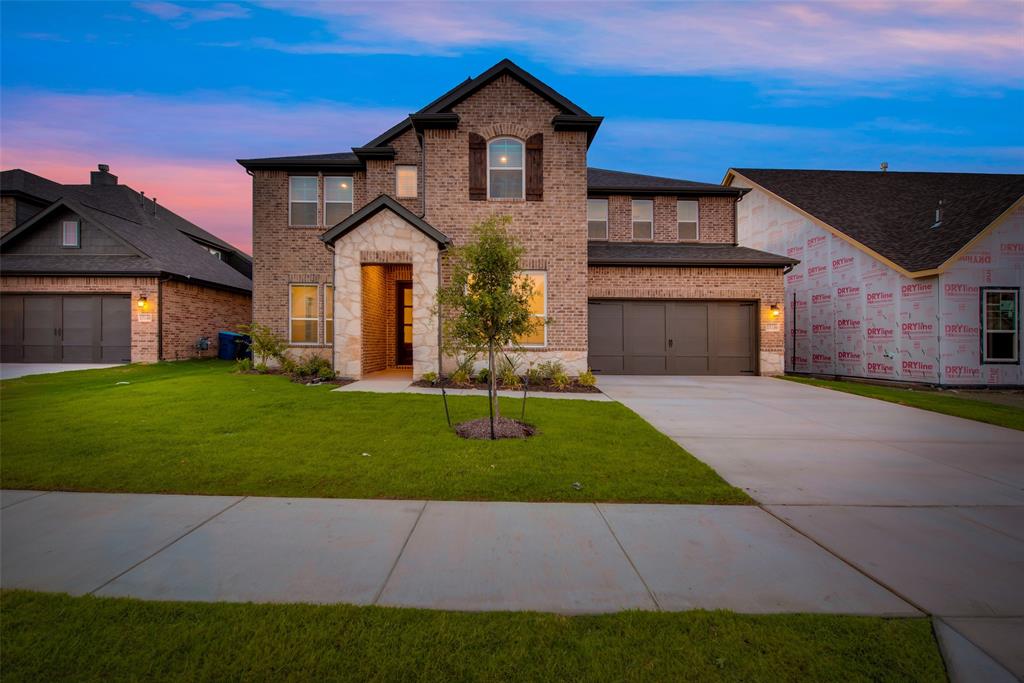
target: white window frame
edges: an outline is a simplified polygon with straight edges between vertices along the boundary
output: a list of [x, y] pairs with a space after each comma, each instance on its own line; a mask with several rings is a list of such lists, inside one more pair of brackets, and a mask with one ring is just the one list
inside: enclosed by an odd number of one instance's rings
[[314, 215], [314, 224], [297, 224], [293, 222], [292, 215], [292, 205], [295, 203], [313, 204], [316, 210], [320, 207], [318, 199], [308, 200], [295, 200], [292, 196], [292, 178], [311, 178], [317, 181], [317, 194], [319, 194], [319, 189], [320, 185], [318, 176], [312, 175], [288, 175], [289, 193], [288, 216], [288, 222], [289, 226], [302, 227], [318, 227], [319, 215]]
[[538, 317], [546, 320], [543, 326], [543, 342], [540, 344], [519, 344], [525, 348], [546, 348], [547, 344], [547, 326], [546, 322], [548, 307], [548, 286], [547, 271], [543, 270], [524, 270], [519, 272], [524, 275], [539, 275], [543, 278], [544, 294], [544, 308], [543, 313], [539, 314], [530, 313], [531, 317]]
[[[515, 201], [525, 199], [525, 174], [526, 152], [525, 142], [517, 138], [509, 136], [501, 136], [488, 141], [486, 150], [487, 166], [487, 196], [488, 200], [501, 201]], [[492, 170], [516, 170], [515, 167], [503, 166], [505, 167], [492, 167], [490, 151], [492, 144], [504, 141], [513, 141], [520, 145], [522, 149], [521, 158], [521, 165], [519, 169], [521, 173], [521, 193], [519, 197], [492, 197], [491, 192], [491, 174]]]
[[[395, 166], [395, 196], [398, 198], [418, 198], [418, 166], [414, 164], [401, 164]], [[399, 171], [402, 169], [412, 169], [414, 176], [413, 193], [404, 195], [399, 192]]]
[[[693, 199], [677, 199], [677, 240], [685, 242], [694, 242], [700, 240], [700, 209], [699, 200]], [[679, 218], [679, 211], [681, 203], [691, 203], [695, 205], [696, 209], [696, 236], [692, 238], [683, 238], [679, 233], [679, 225], [682, 221]]]
[[[609, 200], [606, 198], [588, 198], [587, 234], [588, 240], [604, 241], [609, 239]], [[590, 234], [590, 227], [589, 206], [591, 201], [596, 202], [601, 202], [604, 207], [604, 233], [603, 237], [592, 237]]]
[[[61, 223], [61, 229], [62, 233], [61, 244], [62, 248], [81, 248], [81, 225], [79, 220], [63, 220]], [[73, 243], [69, 243], [67, 239], [68, 235], [68, 225], [74, 225], [74, 239]]]
[[[655, 237], [655, 203], [653, 199], [631, 198], [631, 213], [632, 241], [653, 242]], [[636, 231], [636, 226], [637, 222], [634, 217], [633, 210], [637, 202], [645, 202], [649, 204], [651, 208], [651, 221], [650, 236], [645, 238], [637, 238]]]
[[[349, 217], [354, 213], [354, 176], [323, 176], [322, 203], [322, 221], [326, 227], [332, 227], [334, 224], [327, 225], [327, 204], [349, 204], [350, 208]], [[327, 187], [329, 179], [347, 179], [350, 185], [350, 189], [352, 194], [352, 201], [348, 202], [329, 201], [327, 198]], [[345, 220], [347, 216], [340, 220]]]
[[[330, 321], [333, 327], [334, 319], [334, 304], [333, 300], [334, 294], [334, 288], [333, 284], [326, 283], [323, 288], [324, 292], [323, 297], [324, 335], [324, 345], [333, 345], [333, 329], [331, 335], [327, 335], [327, 322]], [[331, 317], [328, 319], [328, 308], [327, 304], [330, 299], [331, 303]], [[330, 296], [327, 295], [330, 291]]]
[[[319, 346], [319, 310], [314, 318], [305, 317], [294, 317], [293, 304], [294, 299], [292, 289], [296, 287], [310, 287], [319, 290], [319, 285], [316, 283], [301, 283], [295, 282], [289, 284], [289, 289], [288, 291], [289, 303], [288, 337], [290, 345], [299, 346]], [[312, 320], [316, 322], [316, 337], [315, 341], [299, 342], [293, 340], [293, 329], [292, 322], [296, 320]], [[314, 300], [319, 299], [319, 296], [315, 296]]]
[[[1019, 289], [1002, 287], [982, 287], [981, 292], [981, 348], [982, 364], [1018, 364], [1020, 357], [1020, 340], [1019, 336], [1020, 320], [1020, 302]], [[1010, 294], [1014, 297], [1015, 309], [1014, 318], [1015, 330], [988, 330], [988, 307], [987, 298], [989, 293], [996, 294]], [[989, 358], [988, 339], [989, 333], [996, 334], [1007, 334], [1013, 336], [1013, 359]]]

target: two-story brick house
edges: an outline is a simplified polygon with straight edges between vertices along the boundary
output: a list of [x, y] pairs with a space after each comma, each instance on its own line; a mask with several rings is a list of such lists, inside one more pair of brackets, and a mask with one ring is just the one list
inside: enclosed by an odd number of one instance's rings
[[587, 168], [587, 151], [602, 121], [507, 60], [454, 88], [364, 146], [340, 153], [239, 160], [253, 178], [254, 318], [288, 338], [291, 353], [318, 353], [332, 358], [338, 375], [356, 377], [392, 367], [411, 367], [413, 376], [451, 367], [452, 359], [441, 358], [435, 293], [444, 276], [444, 251], [468, 239], [472, 225], [491, 215], [511, 215], [511, 230], [527, 248], [521, 268], [535, 283], [534, 313], [553, 321], [522, 342], [526, 362], [558, 358], [573, 374], [591, 367], [598, 373], [685, 374], [769, 373], [782, 371], [783, 270], [795, 263], [792, 259], [736, 246], [736, 204], [746, 191], [717, 185]]

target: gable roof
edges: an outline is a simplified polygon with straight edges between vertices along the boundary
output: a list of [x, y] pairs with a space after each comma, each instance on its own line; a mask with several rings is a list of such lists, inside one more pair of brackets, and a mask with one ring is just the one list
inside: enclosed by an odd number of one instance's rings
[[345, 235], [350, 232], [381, 211], [387, 209], [391, 211], [436, 242], [442, 250], [452, 243], [447, 236], [410, 211], [403, 205], [388, 195], [382, 194], [321, 235], [320, 239], [328, 244], [332, 244]]
[[[251, 292], [252, 280], [225, 262], [211, 255], [203, 245], [209, 245], [251, 264], [251, 258], [228, 243], [125, 185], [62, 185], [19, 169], [0, 172], [0, 189], [25, 192], [31, 188], [41, 200], [51, 200], [46, 208], [5, 235], [0, 242], [0, 266], [4, 271], [25, 273], [76, 274], [170, 275], [186, 280], [194, 280], [216, 287]], [[82, 254], [26, 254], [8, 253], [7, 247], [49, 215], [63, 207], [116, 237], [136, 252], [139, 256], [109, 256]], [[61, 196], [53, 197], [53, 192], [60, 192]]]
[[[808, 170], [732, 168], [726, 176], [726, 183], [731, 183], [736, 173], [794, 206], [855, 244], [865, 247], [909, 274], [929, 274], [947, 263], [1024, 196], [1024, 174], [1001, 174]], [[942, 225], [933, 227], [940, 199], [942, 203]]]
[[749, 190], [721, 185], [610, 170], [591, 167], [587, 169], [588, 181], [588, 191], [593, 193], [608, 194], [618, 193], [627, 194], [667, 194], [740, 196]]
[[356, 169], [363, 167], [360, 157], [370, 154], [370, 149], [387, 147], [393, 140], [413, 128], [415, 120], [426, 120], [433, 116], [445, 114], [458, 120], [451, 112], [452, 108], [503, 75], [510, 76], [561, 110], [555, 121], [556, 129], [569, 130], [585, 130], [588, 134], [588, 144], [602, 121], [601, 117], [595, 117], [508, 59], [504, 59], [478, 76], [468, 78], [422, 108], [404, 119], [361, 147], [354, 148], [352, 153], [340, 152], [328, 154], [241, 159], [236, 161], [248, 170], [277, 168], [297, 170], [330, 167], [349, 167]]

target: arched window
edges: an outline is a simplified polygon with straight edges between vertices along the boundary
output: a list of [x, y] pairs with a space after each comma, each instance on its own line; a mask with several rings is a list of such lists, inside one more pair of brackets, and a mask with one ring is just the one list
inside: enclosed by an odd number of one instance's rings
[[522, 141], [512, 138], [497, 138], [488, 143], [488, 197], [496, 199], [522, 199], [524, 195], [524, 150]]

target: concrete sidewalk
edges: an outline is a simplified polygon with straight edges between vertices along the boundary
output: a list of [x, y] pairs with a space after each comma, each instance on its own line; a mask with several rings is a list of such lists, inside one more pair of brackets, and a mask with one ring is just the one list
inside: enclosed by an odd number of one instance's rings
[[394, 501], [3, 491], [1, 495], [2, 587], [166, 600], [352, 603], [463, 610], [538, 610], [572, 614], [637, 609], [661, 610], [726, 609], [749, 613], [798, 612], [919, 616], [918, 610], [756, 506], [562, 504]]

